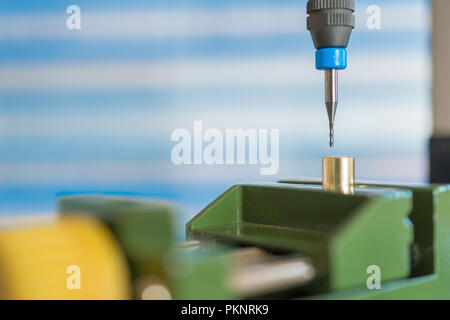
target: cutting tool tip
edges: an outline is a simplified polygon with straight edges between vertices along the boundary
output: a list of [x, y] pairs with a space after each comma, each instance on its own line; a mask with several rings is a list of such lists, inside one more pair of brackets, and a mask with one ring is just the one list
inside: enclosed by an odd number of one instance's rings
[[334, 146], [334, 126], [331, 122], [330, 124], [329, 138], [329, 142], [330, 148], [333, 148]]

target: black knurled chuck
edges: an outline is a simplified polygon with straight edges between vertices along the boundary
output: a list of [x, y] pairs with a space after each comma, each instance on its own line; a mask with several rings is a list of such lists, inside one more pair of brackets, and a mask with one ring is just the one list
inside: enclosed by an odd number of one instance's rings
[[355, 7], [354, 0], [308, 0], [307, 5], [307, 12], [309, 15], [307, 19], [307, 28], [311, 33], [315, 48], [317, 49], [329, 47], [341, 47], [346, 48], [348, 44], [352, 30], [355, 26], [355, 18], [354, 14]]

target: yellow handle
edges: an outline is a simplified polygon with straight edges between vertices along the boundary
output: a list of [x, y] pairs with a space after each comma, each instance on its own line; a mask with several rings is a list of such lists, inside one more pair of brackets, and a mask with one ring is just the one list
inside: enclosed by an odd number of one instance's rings
[[0, 235], [0, 298], [8, 299], [130, 299], [130, 277], [125, 258], [116, 240], [107, 228], [92, 218], [79, 217], [61, 219], [49, 225], [10, 230], [1, 230]]

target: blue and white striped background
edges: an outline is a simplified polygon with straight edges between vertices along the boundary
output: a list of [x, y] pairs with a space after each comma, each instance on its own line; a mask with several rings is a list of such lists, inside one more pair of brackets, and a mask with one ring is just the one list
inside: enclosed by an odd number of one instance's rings
[[[36, 213], [54, 211], [55, 196], [60, 192], [91, 191], [140, 193], [178, 201], [187, 215], [192, 215], [233, 183], [261, 179], [258, 167], [238, 166], [234, 167], [174, 166], [170, 160], [170, 133], [177, 128], [192, 128], [194, 120], [202, 120], [206, 128], [280, 128], [280, 176], [320, 176], [320, 157], [330, 153], [327, 144], [327, 122], [323, 102], [323, 75], [314, 69], [314, 50], [305, 26], [305, 0], [72, 0], [1, 0], [0, 5], [0, 214]], [[427, 177], [426, 147], [430, 131], [429, 3], [423, 0], [357, 0], [357, 26], [350, 43], [349, 69], [341, 74], [340, 103], [336, 127], [336, 153], [357, 156], [357, 178], [372, 179], [422, 181]], [[382, 8], [382, 30], [370, 31], [365, 26], [366, 8], [373, 3]], [[81, 9], [81, 30], [66, 30], [66, 7], [76, 3]]]

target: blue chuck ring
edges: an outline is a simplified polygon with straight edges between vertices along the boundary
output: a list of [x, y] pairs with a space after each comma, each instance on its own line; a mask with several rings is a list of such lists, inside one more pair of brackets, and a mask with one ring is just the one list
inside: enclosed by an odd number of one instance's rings
[[331, 69], [346, 69], [347, 65], [347, 49], [340, 47], [330, 47], [326, 48], [321, 48], [316, 51], [316, 67], [318, 70]]

